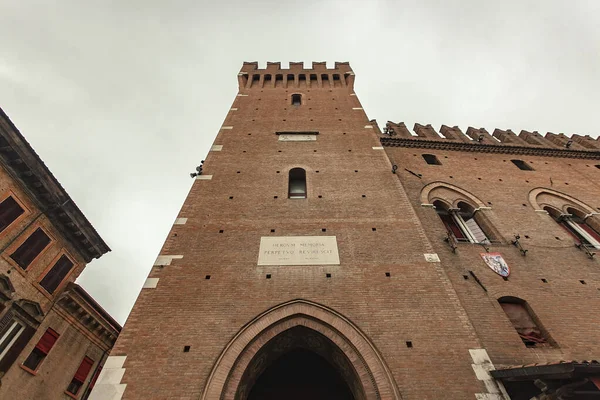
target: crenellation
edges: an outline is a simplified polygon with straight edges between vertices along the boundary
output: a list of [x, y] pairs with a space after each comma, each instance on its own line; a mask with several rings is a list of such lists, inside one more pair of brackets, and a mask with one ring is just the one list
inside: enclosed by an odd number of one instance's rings
[[269, 71], [277, 71], [281, 70], [281, 62], [267, 62], [267, 65], [266, 70]]
[[413, 137], [411, 133], [406, 126], [404, 122], [395, 123], [390, 121], [388, 121], [386, 125], [387, 129], [392, 131], [394, 135], [403, 138], [411, 138]]
[[528, 143], [523, 139], [516, 135], [513, 131], [509, 129], [507, 130], [503, 130], [496, 128], [492, 135], [498, 139], [504, 144], [528, 145]]
[[594, 139], [587, 135], [584, 136], [576, 134], [571, 135], [571, 139], [578, 143], [584, 147], [590, 149], [600, 149], [600, 142], [598, 139]]
[[544, 137], [559, 147], [564, 148], [575, 150], [586, 150], [586, 148], [569, 137], [563, 133], [556, 134], [549, 131]]
[[462, 131], [458, 126], [450, 127], [446, 125], [442, 125], [440, 129], [440, 132], [446, 139], [450, 140], [454, 140], [466, 142], [471, 142], [471, 141]]
[[495, 145], [499, 143], [485, 128], [479, 128], [469, 127], [466, 132], [466, 135], [474, 141], [478, 143]]
[[440, 135], [434, 129], [431, 124], [423, 125], [420, 124], [416, 122], [413, 128], [414, 132], [416, 133], [418, 137], [430, 139], [442, 139]]

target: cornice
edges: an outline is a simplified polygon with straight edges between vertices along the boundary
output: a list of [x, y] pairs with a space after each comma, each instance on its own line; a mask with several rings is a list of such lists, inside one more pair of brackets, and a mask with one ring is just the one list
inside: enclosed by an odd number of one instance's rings
[[15, 181], [19, 182], [31, 199], [48, 217], [64, 238], [72, 244], [86, 262], [90, 262], [93, 258], [98, 258], [107, 253], [110, 249], [58, 181], [2, 109], [0, 107], [0, 163]]
[[381, 146], [388, 147], [421, 148], [428, 149], [469, 152], [494, 153], [553, 157], [568, 158], [591, 159], [600, 160], [600, 151], [590, 150], [581, 150], [561, 149], [542, 147], [525, 146], [498, 144], [470, 143], [446, 140], [429, 140], [421, 138], [408, 138], [380, 137]]

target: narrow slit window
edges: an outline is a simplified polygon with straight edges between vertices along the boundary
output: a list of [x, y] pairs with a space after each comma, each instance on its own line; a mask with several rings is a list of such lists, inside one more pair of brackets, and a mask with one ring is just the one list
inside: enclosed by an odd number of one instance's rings
[[26, 360], [23, 362], [23, 366], [33, 371], [37, 370], [39, 366], [46, 357], [55, 344], [59, 337], [59, 334], [55, 331], [49, 328], [48, 328]]
[[40, 284], [48, 293], [53, 294], [74, 266], [73, 262], [65, 255], [63, 254], [59, 259], [42, 279], [40, 282]]
[[81, 363], [72, 380], [65, 391], [76, 396], [83, 385], [89, 374], [94, 363], [92, 359], [86, 356]]
[[292, 94], [291, 98], [291, 102], [292, 106], [299, 107], [302, 103], [302, 95], [300, 94]]
[[51, 240], [45, 232], [41, 228], [37, 228], [36, 231], [31, 234], [10, 256], [22, 269], [26, 269], [41, 252], [47, 247]]
[[519, 168], [519, 169], [529, 171], [533, 171], [534, 169], [528, 164], [525, 161], [517, 159], [514, 159], [510, 161]]
[[291, 199], [305, 199], [307, 196], [306, 173], [304, 169], [300, 168], [292, 168], [289, 173], [289, 186], [288, 197]]
[[422, 156], [427, 163], [427, 164], [432, 165], [442, 165], [442, 164], [436, 156], [432, 154], [423, 154]]
[[520, 337], [526, 347], [535, 347], [549, 343], [545, 333], [536, 322], [526, 302], [522, 299], [510, 297], [503, 297], [498, 300], [502, 308]]
[[0, 204], [0, 232], [2, 232], [20, 216], [24, 213], [24, 210], [11, 195], [4, 200]]

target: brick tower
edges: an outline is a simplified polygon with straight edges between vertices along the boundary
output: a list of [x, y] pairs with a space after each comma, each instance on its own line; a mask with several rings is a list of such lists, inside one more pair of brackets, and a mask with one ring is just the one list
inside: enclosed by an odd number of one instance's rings
[[[382, 135], [375, 122], [368, 119], [353, 89], [354, 75], [348, 63], [336, 63], [333, 69], [315, 62], [310, 70], [295, 62], [286, 71], [276, 62], [261, 70], [256, 63], [245, 63], [238, 75], [239, 91], [203, 165], [199, 167], [192, 186], [90, 399], [366, 399], [500, 399], [509, 397], [488, 372], [494, 368], [484, 345], [492, 347], [500, 363], [508, 365], [533, 360], [495, 298], [486, 289], [487, 280], [495, 279], [493, 287], [511, 284], [486, 266], [479, 253], [493, 253], [502, 245], [514, 270], [521, 261], [519, 250], [509, 242], [511, 230], [495, 221], [485, 195], [477, 198], [456, 185], [442, 184], [453, 179], [443, 165], [450, 150], [468, 157], [491, 146], [504, 147], [488, 135], [476, 140], [453, 138], [451, 132], [443, 139], [429, 127], [418, 126], [419, 137], [412, 136], [403, 125], [389, 124]], [[422, 158], [418, 142], [433, 148], [456, 146], [428, 157]], [[454, 165], [461, 180], [476, 179], [469, 168]], [[486, 188], [476, 180], [481, 192], [497, 187], [495, 182]], [[543, 359], [550, 362], [560, 356], [554, 354]], [[494, 340], [494, 331], [507, 334]], [[432, 207], [436, 201], [451, 205]], [[569, 249], [574, 257], [584, 253]], [[513, 214], [515, 224], [522, 214]], [[511, 295], [499, 289], [494, 294]], [[550, 290], [540, 285], [539, 293]]]

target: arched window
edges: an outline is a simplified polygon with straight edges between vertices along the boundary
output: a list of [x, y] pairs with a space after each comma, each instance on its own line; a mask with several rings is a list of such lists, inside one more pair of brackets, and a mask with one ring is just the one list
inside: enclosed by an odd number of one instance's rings
[[459, 242], [482, 243], [486, 244], [490, 243], [488, 238], [476, 220], [475, 215], [476, 211], [471, 205], [461, 201], [457, 204], [457, 208], [451, 208], [439, 200], [433, 203], [437, 213], [449, 232], [451, 232]]
[[600, 234], [585, 222], [586, 218], [585, 213], [570, 207], [567, 209], [567, 213], [565, 214], [552, 207], [547, 206], [543, 209], [548, 212], [558, 224], [570, 234], [574, 238], [577, 243], [590, 248], [600, 249]]
[[294, 168], [289, 171], [289, 184], [288, 197], [291, 199], [305, 199], [307, 196], [306, 173], [304, 169], [300, 168]]
[[432, 154], [422, 154], [422, 156], [427, 163], [427, 164], [432, 165], [442, 165], [442, 164], [436, 156]]
[[302, 101], [301, 102], [302, 95], [300, 94], [292, 94], [291, 98], [291, 102], [292, 106], [296, 106], [297, 107], [301, 105]]
[[526, 347], [536, 347], [548, 343], [548, 336], [539, 325], [536, 320], [528, 305], [524, 300], [514, 297], [501, 297], [498, 301]]
[[520, 169], [523, 170], [532, 171], [534, 170], [531, 166], [524, 161], [522, 160], [516, 159], [514, 159], [510, 161]]

